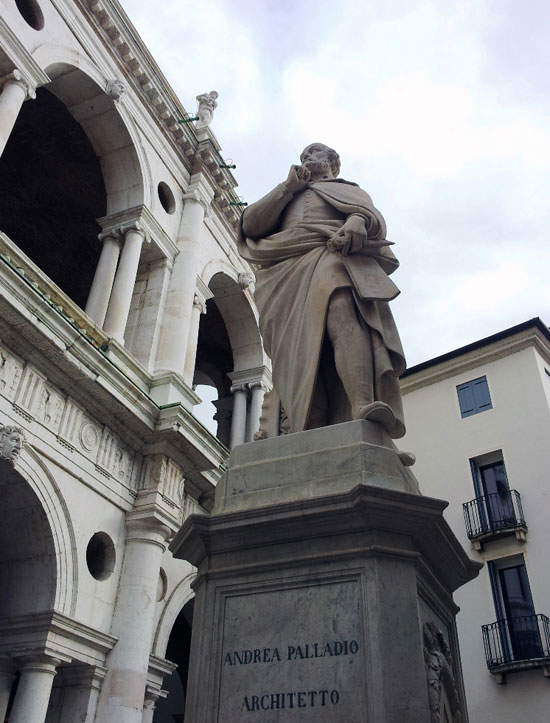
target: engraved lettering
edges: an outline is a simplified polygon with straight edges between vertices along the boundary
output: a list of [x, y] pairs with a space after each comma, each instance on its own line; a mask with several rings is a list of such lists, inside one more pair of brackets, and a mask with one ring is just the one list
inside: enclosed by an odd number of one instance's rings
[[320, 706], [333, 705], [338, 705], [341, 697], [338, 690], [305, 691], [301, 691], [244, 696], [243, 707], [242, 709], [248, 712], [271, 710], [289, 709], [315, 707], [320, 698]]

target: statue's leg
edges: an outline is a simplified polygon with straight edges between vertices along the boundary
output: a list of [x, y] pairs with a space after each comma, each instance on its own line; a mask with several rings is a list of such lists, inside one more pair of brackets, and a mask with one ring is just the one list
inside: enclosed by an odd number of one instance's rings
[[351, 288], [343, 288], [335, 291], [329, 302], [327, 321], [327, 333], [333, 347], [336, 370], [351, 404], [352, 419], [361, 418], [360, 410], [374, 402], [372, 345], [369, 331], [359, 320]]

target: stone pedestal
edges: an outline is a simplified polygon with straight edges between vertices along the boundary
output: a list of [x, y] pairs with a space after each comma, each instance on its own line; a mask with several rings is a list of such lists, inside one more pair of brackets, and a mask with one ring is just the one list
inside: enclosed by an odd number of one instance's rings
[[415, 477], [403, 466], [394, 445], [376, 424], [358, 421], [243, 445], [233, 451], [226, 476], [218, 489], [212, 516], [191, 516], [172, 543], [173, 552], [198, 567], [186, 722], [195, 723], [223, 723], [292, 721], [323, 723], [428, 723], [441, 720], [467, 721], [454, 619], [457, 610], [451, 592], [475, 576], [480, 566], [470, 561], [441, 515], [447, 503], [419, 495]]

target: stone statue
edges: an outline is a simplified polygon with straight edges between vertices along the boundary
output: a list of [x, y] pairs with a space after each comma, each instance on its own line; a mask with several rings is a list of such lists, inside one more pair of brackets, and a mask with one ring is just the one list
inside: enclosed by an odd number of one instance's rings
[[216, 109], [217, 105], [218, 92], [213, 90], [208, 93], [204, 93], [197, 96], [196, 98], [199, 104], [197, 113], [199, 117], [199, 121], [204, 125], [210, 125], [213, 117], [214, 110]]
[[255, 297], [260, 315], [260, 327], [265, 347], [272, 360], [274, 389], [279, 398], [287, 431], [295, 432], [350, 420], [365, 419], [381, 424], [394, 439], [406, 433], [398, 379], [406, 367], [399, 337], [388, 302], [400, 293], [389, 276], [399, 265], [389, 246], [384, 219], [374, 206], [369, 195], [354, 183], [338, 178], [340, 159], [335, 151], [320, 143], [312, 143], [300, 155], [301, 165], [291, 166], [287, 179], [258, 201], [247, 207], [242, 216], [239, 253], [256, 267]]
[[441, 723], [443, 691], [445, 691], [453, 716], [452, 720], [457, 723], [462, 720], [460, 710], [459, 697], [452, 668], [452, 659], [449, 647], [441, 631], [431, 622], [426, 622], [423, 627], [424, 645], [424, 655], [428, 686], [428, 694], [431, 716], [433, 723]]
[[0, 459], [3, 459], [13, 463], [19, 454], [24, 444], [24, 431], [18, 426], [0, 425]]

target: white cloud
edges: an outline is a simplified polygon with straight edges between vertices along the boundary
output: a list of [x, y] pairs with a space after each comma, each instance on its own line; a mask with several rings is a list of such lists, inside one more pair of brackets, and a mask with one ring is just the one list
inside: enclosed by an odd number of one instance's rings
[[226, 153], [236, 161], [241, 195], [252, 201], [282, 179], [304, 145], [313, 140], [325, 141], [341, 152], [342, 175], [365, 186], [387, 218], [390, 236], [403, 265], [395, 278], [404, 293], [393, 304], [410, 361], [414, 363], [536, 315], [550, 317], [548, 227], [548, 166], [550, 161], [549, 98], [539, 92], [547, 83], [548, 44], [541, 32], [546, 4], [535, 2], [519, 6], [507, 0], [389, 0], [383, 3], [295, 1], [274, 3], [264, 0], [213, 0], [207, 3], [169, 0], [153, 8], [142, 0], [122, 0], [150, 49], [189, 110], [194, 110], [196, 93], [214, 88], [221, 92], [213, 127]]

